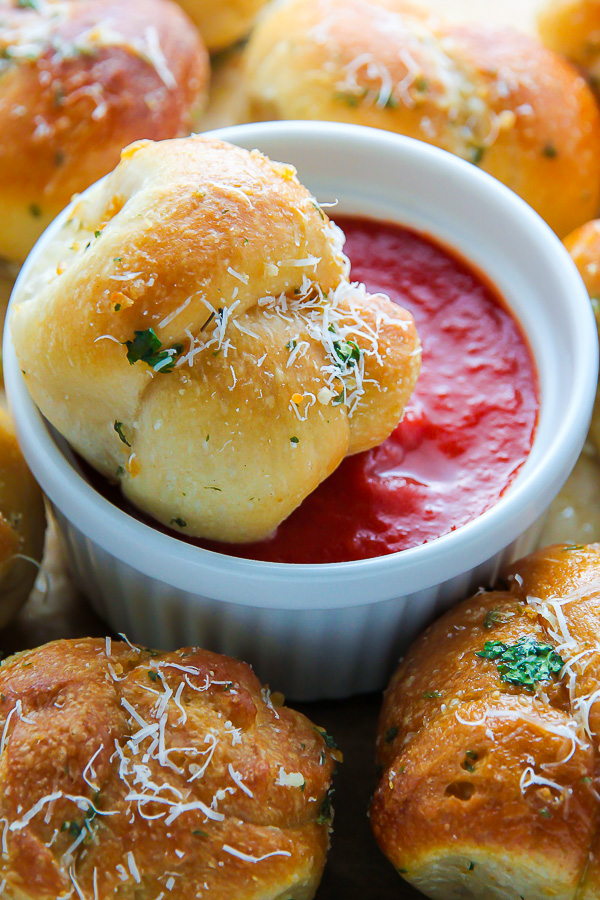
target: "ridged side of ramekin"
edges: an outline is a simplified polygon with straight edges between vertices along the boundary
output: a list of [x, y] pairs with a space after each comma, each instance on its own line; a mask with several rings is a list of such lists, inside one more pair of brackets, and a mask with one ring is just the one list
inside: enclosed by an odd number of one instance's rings
[[124, 633], [143, 645], [172, 649], [190, 645], [202, 646], [250, 662], [260, 678], [291, 699], [305, 701], [339, 697], [382, 690], [402, 654], [428, 623], [460, 599], [494, 583], [502, 568], [535, 548], [543, 523], [543, 516], [514, 542], [469, 572], [420, 591], [373, 604], [340, 609], [316, 609], [294, 610], [263, 608], [215, 600], [198, 593], [192, 595], [148, 576], [109, 554], [79, 531], [57, 508], [53, 508], [74, 580], [83, 592], [88, 594], [95, 611], [118, 633]]

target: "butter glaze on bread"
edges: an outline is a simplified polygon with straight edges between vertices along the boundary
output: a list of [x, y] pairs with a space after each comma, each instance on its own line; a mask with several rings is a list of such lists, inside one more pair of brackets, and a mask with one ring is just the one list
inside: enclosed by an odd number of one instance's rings
[[42, 230], [70, 200], [73, 194], [81, 191], [116, 166], [122, 147], [139, 138], [161, 139], [188, 134], [196, 124], [206, 96], [209, 71], [206, 50], [187, 17], [169, 0], [51, 0], [21, 7], [15, 0], [0, 2], [0, 132], [0, 201], [3, 213], [0, 228], [0, 256], [22, 262]]
[[176, 0], [196, 24], [209, 50], [215, 52], [225, 48], [246, 36], [256, 15], [265, 4], [266, 0]]
[[9, 419], [5, 412], [0, 409], [0, 628], [7, 624], [27, 598], [35, 582], [43, 553], [46, 522], [43, 495], [28, 468], [20, 450]]
[[[434, 623], [411, 648], [387, 689], [377, 737], [377, 758], [384, 770], [371, 807], [371, 822], [380, 847], [406, 879], [432, 898], [578, 898], [597, 898], [600, 891], [600, 829], [598, 783], [598, 730], [600, 723], [600, 544], [586, 546], [558, 545], [541, 550], [515, 564], [508, 572], [508, 589], [476, 594]], [[488, 642], [500, 641], [511, 647], [527, 636], [559, 653], [565, 666], [546, 681], [537, 681], [531, 690], [502, 680], [497, 661], [477, 656]]]
[[561, 236], [596, 215], [600, 198], [600, 116], [585, 80], [566, 62], [529, 37], [512, 30], [481, 24], [449, 25], [400, 0], [293, 0], [276, 5], [260, 19], [247, 48], [248, 90], [254, 117], [268, 119], [319, 119], [355, 123], [394, 131], [440, 146], [476, 164], [508, 185], [532, 205]]
[[0, 815], [4, 827], [0, 871], [3, 896], [13, 900], [104, 900], [108, 898], [204, 900], [287, 898], [309, 900], [317, 888], [328, 848], [331, 812], [327, 796], [334, 760], [319, 730], [300, 714], [278, 704], [245, 663], [195, 648], [163, 654], [108, 640], [88, 639], [55, 642], [10, 658], [0, 669], [1, 782]]
[[[349, 454], [378, 444], [396, 427], [420, 369], [420, 349], [412, 317], [382, 294], [372, 296], [346, 280], [348, 262], [342, 252], [343, 236], [297, 179], [293, 168], [221, 142], [193, 137], [176, 141], [132, 145], [113, 174], [81, 200], [16, 297], [11, 324], [15, 348], [30, 391], [42, 411], [79, 452], [107, 477], [120, 480], [125, 496], [160, 521], [190, 534], [232, 542], [264, 538]], [[140, 335], [148, 338], [153, 327], [164, 357], [149, 354], [137, 361], [126, 345]]]

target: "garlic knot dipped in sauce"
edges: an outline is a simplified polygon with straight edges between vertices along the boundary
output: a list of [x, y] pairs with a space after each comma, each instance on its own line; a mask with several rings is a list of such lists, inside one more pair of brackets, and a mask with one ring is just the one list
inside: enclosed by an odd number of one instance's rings
[[43, 413], [82, 456], [109, 479], [119, 479], [123, 492], [138, 508], [185, 534], [232, 542], [265, 539], [346, 456], [377, 445], [396, 428], [415, 383], [420, 363], [420, 347], [412, 317], [382, 294], [369, 295], [362, 285], [349, 282], [342, 232], [330, 222], [291, 167], [215, 140], [192, 137], [160, 143], [141, 142], [126, 149], [118, 169], [84, 195], [41, 253], [15, 296], [11, 324], [14, 344], [30, 392]]
[[0, 201], [3, 213], [0, 225], [0, 257], [21, 263], [42, 231], [70, 199], [117, 165], [120, 152], [125, 145], [142, 138], [161, 139], [187, 135], [197, 124], [206, 99], [209, 74], [208, 56], [200, 37], [179, 7], [168, 0], [63, 0], [0, 0]]

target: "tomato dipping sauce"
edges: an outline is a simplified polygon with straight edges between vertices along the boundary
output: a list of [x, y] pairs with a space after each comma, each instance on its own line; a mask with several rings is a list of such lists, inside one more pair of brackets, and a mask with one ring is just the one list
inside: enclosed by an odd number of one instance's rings
[[466, 524], [494, 505], [515, 477], [532, 447], [539, 406], [537, 377], [529, 348], [520, 328], [493, 286], [473, 267], [427, 237], [398, 225], [340, 216], [336, 220], [347, 236], [345, 251], [352, 262], [351, 280], [364, 282], [370, 292], [383, 292], [414, 315], [423, 350], [421, 372], [401, 423], [387, 440], [371, 450], [347, 458], [278, 528], [270, 540], [249, 544], [228, 544], [186, 537], [146, 517], [82, 460], [82, 467], [90, 481], [118, 506], [153, 527], [197, 546], [239, 557], [285, 563], [330, 563], [378, 557], [424, 544]]
[[328, 563], [377, 557], [421, 545], [466, 524], [494, 505], [515, 477], [532, 446], [539, 405], [537, 378], [531, 354], [522, 332], [495, 289], [474, 268], [427, 237], [401, 226], [356, 218], [339, 217], [335, 220], [347, 236], [345, 251], [352, 262], [351, 280], [364, 282], [370, 292], [383, 292], [414, 315], [423, 350], [422, 365], [417, 385], [401, 423], [387, 440], [372, 450], [349, 457], [278, 528], [273, 537], [263, 542], [243, 545], [193, 541], [201, 546], [240, 557], [287, 563]]

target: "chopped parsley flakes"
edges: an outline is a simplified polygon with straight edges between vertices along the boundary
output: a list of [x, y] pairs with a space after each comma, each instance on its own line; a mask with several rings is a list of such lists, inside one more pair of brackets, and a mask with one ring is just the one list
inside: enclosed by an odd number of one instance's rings
[[488, 611], [485, 615], [483, 623], [484, 628], [488, 630], [499, 624], [505, 623], [505, 620], [498, 608], [493, 609]]
[[319, 814], [316, 820], [316, 824], [331, 824], [333, 817], [332, 798], [333, 800], [334, 789], [330, 788], [327, 793], [320, 808]]
[[476, 652], [476, 656], [491, 660], [496, 662], [501, 681], [508, 683], [521, 686], [532, 692], [538, 682], [547, 682], [562, 669], [564, 662], [552, 645], [541, 644], [532, 636], [527, 636], [518, 640], [516, 644], [511, 646], [499, 641], [486, 641], [483, 651]]
[[356, 341], [351, 340], [349, 341], [334, 341], [333, 346], [335, 353], [341, 361], [347, 364], [352, 361], [356, 363], [360, 362], [361, 354], [361, 350], [356, 342]]
[[183, 352], [183, 346], [179, 344], [167, 349], [162, 349], [162, 343], [152, 328], [141, 331], [134, 331], [134, 340], [123, 342], [127, 348], [127, 358], [130, 364], [140, 361], [144, 362], [157, 372], [167, 373], [173, 370], [176, 357]]
[[118, 435], [121, 441], [129, 447], [131, 447], [130, 442], [126, 438], [123, 432], [123, 423], [117, 420], [115, 420], [113, 427], [115, 431]]
[[399, 732], [398, 726], [391, 726], [386, 732], [384, 738], [386, 743], [392, 743], [397, 736]]

